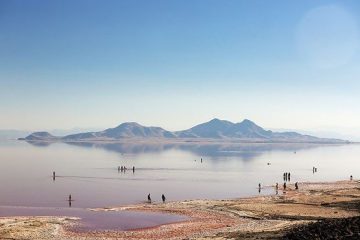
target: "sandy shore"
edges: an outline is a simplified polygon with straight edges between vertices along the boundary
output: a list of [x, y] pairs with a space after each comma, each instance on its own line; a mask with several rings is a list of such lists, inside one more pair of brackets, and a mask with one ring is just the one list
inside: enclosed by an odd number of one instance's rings
[[[360, 213], [360, 190], [358, 181], [341, 181], [328, 183], [299, 183], [299, 190], [294, 190], [294, 186], [288, 185], [287, 191], [280, 195], [262, 196], [229, 200], [196, 200], [177, 202], [171, 202], [164, 204], [143, 204], [102, 209], [91, 209], [95, 211], [120, 211], [125, 210], [159, 212], [179, 214], [191, 217], [187, 221], [163, 225], [157, 227], [127, 231], [114, 231], [77, 233], [70, 229], [79, 222], [73, 218], [45, 217], [16, 217], [0, 218], [0, 239], [64, 239], [77, 240], [100, 239], [225, 239], [274, 239], [281, 238], [295, 239], [295, 234], [301, 233], [316, 234], [316, 230], [329, 221], [333, 224], [357, 224]], [[346, 227], [352, 235], [355, 230], [351, 231]], [[284, 192], [280, 188], [279, 193]], [[290, 234], [294, 235], [290, 238]]]

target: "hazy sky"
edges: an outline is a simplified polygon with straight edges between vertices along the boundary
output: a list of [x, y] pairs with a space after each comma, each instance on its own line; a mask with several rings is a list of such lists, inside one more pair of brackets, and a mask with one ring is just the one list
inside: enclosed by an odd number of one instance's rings
[[172, 130], [180, 130], [216, 117], [237, 122], [247, 117], [264, 127], [308, 129], [331, 127], [335, 130], [346, 128], [360, 129], [360, 1], [250, 1], [212, 0], [116, 1], [72, 1], [12, 1], [0, 0], [0, 129], [29, 129], [33, 130], [80, 127], [112, 127], [126, 121], [136, 121], [145, 125], [157, 125]]

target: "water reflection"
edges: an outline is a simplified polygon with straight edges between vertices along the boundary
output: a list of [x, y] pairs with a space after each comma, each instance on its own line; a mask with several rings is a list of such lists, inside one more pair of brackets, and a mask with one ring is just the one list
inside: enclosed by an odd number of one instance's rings
[[39, 147], [47, 147], [54, 143], [55, 142], [40, 141], [25, 141], [28, 143], [34, 146]]
[[[163, 193], [169, 201], [207, 198], [220, 199], [247, 196], [260, 193], [261, 194], [276, 193], [273, 187], [277, 182], [282, 185], [284, 172], [291, 172], [291, 181], [317, 181], [348, 178], [351, 174], [355, 177], [360, 175], [360, 166], [357, 159], [360, 154], [360, 145], [345, 145], [341, 146], [309, 144], [263, 144], [229, 143], [225, 144], [213, 143], [202, 144], [193, 142], [181, 143], [109, 143], [99, 142], [53, 143], [39, 143], [18, 141], [9, 143], [0, 144], [0, 182], [6, 182], [1, 187], [0, 205], [66, 207], [73, 202], [66, 201], [71, 192], [76, 200], [71, 207], [94, 207], [136, 203], [144, 201], [149, 192], [155, 202], [162, 201], [161, 197]], [[318, 167], [322, 171], [313, 175], [314, 167]], [[120, 169], [125, 166], [129, 170], [125, 172]], [[257, 188], [258, 183], [261, 183], [261, 188]]]
[[207, 157], [208, 159], [215, 160], [225, 157], [239, 157], [245, 161], [250, 161], [267, 152], [278, 151], [294, 152], [319, 147], [325, 145], [292, 143], [287, 144], [269, 143], [226, 143], [222, 144], [204, 143], [170, 143], [166, 144], [156, 143], [109, 143], [87, 142], [67, 142], [67, 144], [75, 146], [91, 148], [100, 148], [105, 150], [122, 154], [132, 154], [155, 153], [171, 150], [180, 150], [190, 152], [195, 155]]

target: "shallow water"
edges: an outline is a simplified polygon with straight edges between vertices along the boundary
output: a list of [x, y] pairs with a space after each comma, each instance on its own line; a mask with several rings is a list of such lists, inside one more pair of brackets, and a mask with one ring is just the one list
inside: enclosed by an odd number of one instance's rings
[[[180, 144], [97, 144], [85, 143], [69, 144], [65, 143], [37, 144], [20, 141], [2, 141], [0, 145], [0, 206], [53, 207], [68, 207], [67, 196], [72, 193], [72, 208], [104, 207], [138, 203], [145, 201], [149, 192], [154, 202], [160, 202], [163, 193], [169, 201], [203, 198], [219, 199], [258, 195], [258, 184], [265, 186], [283, 183], [283, 172], [291, 172], [291, 182], [300, 181], [320, 181], [349, 179], [349, 175], [360, 176], [360, 145], [355, 144], [339, 145], [295, 144], [198, 144], [194, 143]], [[273, 188], [264, 188], [260, 194], [273, 193]], [[117, 167], [123, 165], [129, 169], [125, 172], [118, 172]], [[56, 180], [52, 179], [52, 171], [56, 171]], [[318, 167], [318, 172], [313, 173], [312, 166]], [[131, 168], [135, 165], [135, 173]]]
[[69, 216], [81, 218], [80, 223], [73, 226], [70, 230], [77, 232], [91, 231], [96, 230], [96, 231], [109, 230], [129, 230], [143, 228], [147, 228], [169, 223], [177, 222], [187, 220], [187, 217], [170, 214], [128, 211], [94, 211], [78, 208], [49, 208], [27, 207], [0, 207], [0, 217], [13, 216]]

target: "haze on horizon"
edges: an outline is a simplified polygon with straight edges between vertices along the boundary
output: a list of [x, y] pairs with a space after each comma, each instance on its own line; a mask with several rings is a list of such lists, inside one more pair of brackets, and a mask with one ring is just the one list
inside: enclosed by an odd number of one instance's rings
[[183, 130], [216, 117], [236, 122], [247, 118], [264, 127], [279, 129], [327, 130], [352, 133], [360, 138], [360, 81], [360, 1], [354, 1], [258, 1], [219, 1], [207, 0], [185, 1], [69, 1], [5, 1], [0, 1], [0, 129], [29, 129], [34, 130], [82, 128], [104, 128], [113, 127], [123, 122], [135, 121], [148, 126], [160, 126], [169, 130]]

